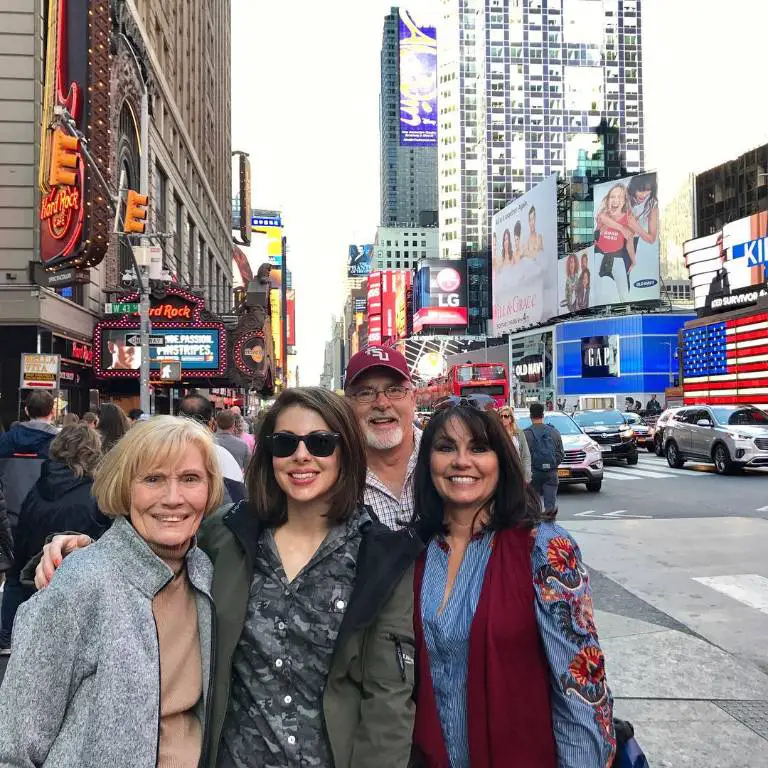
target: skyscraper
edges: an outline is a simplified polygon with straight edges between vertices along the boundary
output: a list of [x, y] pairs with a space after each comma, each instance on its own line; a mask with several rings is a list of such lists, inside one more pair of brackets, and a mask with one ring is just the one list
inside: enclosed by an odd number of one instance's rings
[[381, 226], [419, 224], [421, 214], [427, 211], [436, 212], [438, 207], [437, 172], [437, 146], [402, 145], [400, 129], [401, 101], [401, 66], [400, 45], [401, 15], [407, 14], [406, 10], [393, 7], [384, 22], [381, 55], [380, 127], [381, 153]]
[[595, 132], [604, 118], [608, 128], [619, 130], [616, 142], [605, 146], [607, 164], [622, 163], [629, 173], [644, 169], [641, 40], [641, 0], [441, 0], [442, 11], [438, 49], [440, 144], [439, 159], [439, 213], [441, 258], [451, 258], [487, 252], [490, 218], [511, 200], [554, 172], [565, 178], [578, 167], [580, 157], [603, 149], [603, 140]]

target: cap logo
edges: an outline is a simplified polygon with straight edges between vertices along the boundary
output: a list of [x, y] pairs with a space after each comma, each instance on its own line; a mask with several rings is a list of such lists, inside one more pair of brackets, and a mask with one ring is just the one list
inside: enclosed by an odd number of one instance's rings
[[374, 357], [382, 361], [389, 361], [390, 359], [389, 353], [379, 348], [374, 348], [365, 351], [368, 356]]

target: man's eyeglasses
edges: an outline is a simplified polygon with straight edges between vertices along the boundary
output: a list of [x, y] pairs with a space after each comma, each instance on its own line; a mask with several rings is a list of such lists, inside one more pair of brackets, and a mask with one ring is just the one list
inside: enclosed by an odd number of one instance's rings
[[496, 402], [490, 395], [476, 394], [477, 395], [457, 396], [450, 396], [437, 403], [434, 409], [435, 413], [451, 408], [458, 407], [468, 407], [483, 411], [493, 411], [496, 407]]
[[286, 432], [277, 432], [267, 436], [265, 440], [266, 447], [273, 457], [280, 458], [286, 458], [291, 456], [297, 451], [299, 443], [303, 442], [311, 455], [315, 457], [328, 457], [332, 455], [339, 443], [341, 435], [335, 432], [317, 431], [306, 435], [297, 435]]
[[363, 387], [355, 392], [349, 393], [348, 396], [363, 404], [369, 404], [375, 402], [380, 394], [384, 394], [387, 399], [392, 400], [399, 400], [405, 398], [411, 390], [408, 387], [400, 385], [391, 385], [384, 388], [376, 389], [369, 387]]

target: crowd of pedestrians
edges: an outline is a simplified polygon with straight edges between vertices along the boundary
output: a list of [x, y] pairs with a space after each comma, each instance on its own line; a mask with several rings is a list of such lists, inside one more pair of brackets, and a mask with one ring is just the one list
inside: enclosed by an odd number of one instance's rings
[[[178, 418], [135, 415], [118, 436], [114, 414], [102, 407], [95, 423], [67, 426], [53, 441], [42, 474], [21, 510], [30, 520], [12, 570], [21, 589], [32, 577], [40, 592], [17, 607], [9, 664], [0, 693], [0, 765], [246, 768], [289, 766], [448, 768], [515, 766], [522, 768], [611, 768], [616, 749], [611, 697], [593, 615], [589, 579], [576, 543], [556, 522], [556, 470], [562, 443], [532, 408], [532, 427], [522, 432], [509, 408], [493, 413], [462, 399], [437, 410], [423, 431], [414, 425], [415, 399], [407, 362], [397, 351], [373, 346], [351, 357], [344, 398], [320, 388], [288, 388], [262, 416], [251, 446], [242, 414], [233, 409], [216, 414], [209, 400], [194, 393], [181, 400]], [[67, 514], [47, 508], [54, 476], [69, 490], [57, 494]]]

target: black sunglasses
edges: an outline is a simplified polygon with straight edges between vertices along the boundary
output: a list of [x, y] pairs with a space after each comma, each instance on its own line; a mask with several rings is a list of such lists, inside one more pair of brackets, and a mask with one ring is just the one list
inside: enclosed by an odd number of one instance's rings
[[481, 394], [476, 395], [458, 396], [455, 395], [447, 397], [435, 405], [434, 412], [436, 413], [450, 408], [461, 407], [468, 407], [483, 411], [495, 410], [496, 406], [495, 400], [489, 395]]
[[328, 457], [333, 454], [340, 441], [341, 435], [335, 432], [317, 431], [306, 435], [300, 435], [284, 432], [277, 432], [267, 436], [265, 440], [266, 447], [273, 457], [280, 458], [286, 458], [291, 456], [297, 451], [299, 443], [303, 442], [311, 455], [317, 457]]

